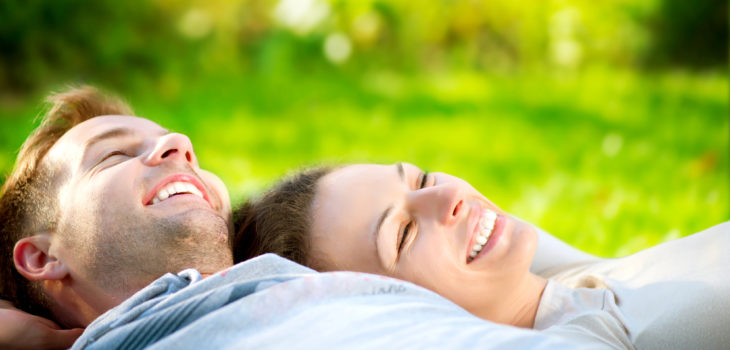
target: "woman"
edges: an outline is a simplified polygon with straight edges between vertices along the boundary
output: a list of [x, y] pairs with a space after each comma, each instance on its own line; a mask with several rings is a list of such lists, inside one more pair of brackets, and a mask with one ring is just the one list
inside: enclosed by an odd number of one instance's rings
[[233, 255], [240, 260], [266, 252], [273, 252], [321, 271], [350, 270], [379, 274], [406, 280], [435, 291], [476, 315], [485, 319], [517, 326], [542, 329], [554, 326], [582, 328], [600, 340], [621, 347], [664, 348], [711, 348], [724, 346], [730, 341], [725, 326], [730, 320], [730, 255], [724, 252], [730, 245], [730, 232], [727, 223], [697, 235], [659, 246], [626, 258], [589, 262], [539, 275], [529, 272], [538, 241], [536, 228], [504, 212], [463, 180], [443, 173], [425, 173], [414, 165], [400, 163], [390, 166], [361, 164], [332, 169], [317, 169], [297, 175], [283, 182], [259, 199], [243, 206], [238, 213]]

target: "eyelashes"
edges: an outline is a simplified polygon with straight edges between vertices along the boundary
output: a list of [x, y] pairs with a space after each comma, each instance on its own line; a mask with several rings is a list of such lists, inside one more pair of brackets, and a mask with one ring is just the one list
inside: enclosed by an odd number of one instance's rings
[[[409, 233], [415, 221], [411, 219], [404, 228], [399, 241], [397, 249], [397, 252], [400, 253], [405, 243]], [[419, 177], [417, 189], [421, 189], [425, 187], [429, 174], [426, 170], [419, 175]]]
[[[132, 158], [133, 156], [128, 153], [121, 150], [113, 150], [102, 157], [94, 166], [97, 170], [103, 170], [118, 164], [126, 160], [125, 158]], [[106, 161], [113, 158], [118, 156], [125, 157], [119, 159], [116, 161], [105, 164]]]
[[424, 171], [419, 175], [420, 179], [420, 180], [419, 184], [417, 188], [420, 189], [424, 188], [429, 175], [428, 171]]
[[120, 155], [127, 156], [128, 156], [127, 154], [122, 151], [118, 150], [113, 150], [115, 151], [110, 152], [103, 157], [100, 161], [101, 162], [102, 162], [114, 156]]
[[402, 233], [400, 242], [398, 246], [397, 251], [399, 252], [401, 251], [409, 232], [410, 228], [412, 225], [413, 221], [410, 221], [404, 228], [403, 233]]

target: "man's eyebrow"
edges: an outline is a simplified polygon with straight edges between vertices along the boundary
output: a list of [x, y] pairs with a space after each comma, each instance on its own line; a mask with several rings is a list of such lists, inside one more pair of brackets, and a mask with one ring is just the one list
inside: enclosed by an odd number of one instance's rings
[[84, 146], [85, 150], [89, 148], [95, 144], [106, 139], [117, 137], [126, 136], [133, 134], [134, 130], [130, 128], [126, 127], [117, 127], [119, 128], [114, 128], [92, 137], [87, 140]]

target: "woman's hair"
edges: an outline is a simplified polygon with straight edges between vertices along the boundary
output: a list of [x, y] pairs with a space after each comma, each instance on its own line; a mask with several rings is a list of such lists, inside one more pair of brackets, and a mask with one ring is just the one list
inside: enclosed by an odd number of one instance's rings
[[255, 198], [245, 202], [234, 211], [234, 229], [233, 236], [230, 240], [232, 248], [235, 263], [266, 253], [273, 253], [296, 262], [316, 269], [317, 262], [309, 255], [312, 218], [312, 204], [315, 196], [318, 180], [335, 169], [331, 167], [318, 167], [299, 172], [282, 180], [259, 198]]

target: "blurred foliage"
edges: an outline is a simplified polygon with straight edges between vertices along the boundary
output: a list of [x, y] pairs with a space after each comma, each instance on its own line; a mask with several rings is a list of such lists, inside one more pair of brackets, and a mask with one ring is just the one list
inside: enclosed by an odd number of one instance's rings
[[433, 171], [445, 171], [466, 179], [502, 208], [538, 224], [584, 250], [607, 256], [623, 255], [730, 219], [728, 153], [727, 2], [712, 0], [689, 2], [679, 0], [533, 1], [279, 0], [142, 1], [4, 0], [0, 5], [0, 168], [9, 172], [17, 149], [33, 126], [43, 96], [72, 82], [102, 86], [127, 98], [139, 114], [191, 136], [203, 166], [222, 176], [236, 202], [259, 191], [292, 168], [323, 162], [380, 162], [409, 161]]

